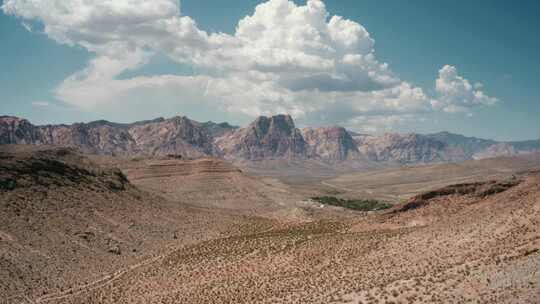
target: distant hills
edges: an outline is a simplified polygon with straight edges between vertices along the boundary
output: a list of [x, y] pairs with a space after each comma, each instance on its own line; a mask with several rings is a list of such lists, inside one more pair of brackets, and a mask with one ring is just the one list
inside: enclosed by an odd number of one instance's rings
[[199, 122], [180, 116], [167, 119], [161, 118], [127, 124], [121, 124], [101, 120], [88, 123], [78, 123], [70, 125], [49, 125], [37, 126], [22, 118], [7, 116], [0, 117], [0, 144], [49, 144], [76, 147], [86, 153], [133, 156], [138, 155], [175, 155], [187, 158], [218, 157], [235, 162], [246, 163], [271, 160], [316, 160], [327, 164], [368, 163], [399, 163], [404, 164], [448, 162], [516, 155], [540, 152], [540, 141], [500, 142], [444, 132], [424, 135], [415, 133], [405, 134], [388, 133], [379, 136], [355, 133], [338, 126], [332, 127], [310, 128], [298, 129], [290, 115], [278, 115], [270, 117], [260, 117], [245, 127], [233, 126], [227, 123]]

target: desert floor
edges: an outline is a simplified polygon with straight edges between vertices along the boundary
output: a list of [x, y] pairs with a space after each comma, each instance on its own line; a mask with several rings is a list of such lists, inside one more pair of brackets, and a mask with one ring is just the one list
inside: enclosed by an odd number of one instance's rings
[[[246, 170], [215, 159], [187, 160], [164, 158], [124, 158], [81, 155], [70, 148], [7, 146], [0, 150], [0, 303], [537, 303], [540, 296], [540, 171], [540, 157], [534, 156], [440, 165], [393, 168], [372, 168], [354, 172], [304, 171], [296, 166], [283, 171]], [[329, 195], [345, 198], [373, 198], [392, 203], [393, 208], [374, 212], [360, 212], [314, 203], [311, 196]]]

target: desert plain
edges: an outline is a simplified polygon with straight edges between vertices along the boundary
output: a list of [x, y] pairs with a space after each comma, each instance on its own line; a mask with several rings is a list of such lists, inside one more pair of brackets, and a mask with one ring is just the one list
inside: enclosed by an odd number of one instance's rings
[[[299, 168], [292, 166], [282, 176], [276, 170], [248, 169], [214, 158], [184, 159], [171, 156], [151, 157], [119, 157], [82, 154], [75, 149], [49, 146], [3, 145], [0, 150], [0, 303], [345, 303], [538, 303], [540, 292], [540, 159], [537, 154], [444, 164], [374, 168], [361, 171], [311, 171], [303, 176]], [[341, 200], [369, 199], [387, 202], [389, 209], [360, 211], [320, 203], [315, 197], [334, 197]]]

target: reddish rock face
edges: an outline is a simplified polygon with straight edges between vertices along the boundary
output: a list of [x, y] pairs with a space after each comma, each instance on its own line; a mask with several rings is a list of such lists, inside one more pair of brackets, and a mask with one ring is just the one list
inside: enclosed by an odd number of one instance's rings
[[360, 135], [355, 137], [360, 152], [366, 155], [370, 160], [378, 162], [418, 163], [440, 162], [451, 160], [447, 154], [446, 145], [440, 141], [434, 140], [422, 135], [416, 134], [408, 134], [404, 135], [387, 133], [381, 136]]
[[218, 154], [218, 149], [214, 146], [212, 136], [204, 129], [200, 123], [191, 120], [185, 117], [176, 117], [167, 120], [142, 124], [135, 126], [129, 128], [129, 133], [139, 148], [147, 154], [156, 155], [178, 154], [190, 158], [196, 158]]
[[296, 128], [292, 119], [289, 115], [278, 115], [271, 117], [260, 117], [248, 126], [227, 134], [217, 139], [216, 142], [226, 159], [256, 160], [281, 158], [286, 159], [301, 159], [306, 157], [306, 144], [300, 131]]
[[293, 160], [313, 159], [330, 164], [344, 163], [349, 164], [363, 164], [371, 162], [408, 163], [426, 163], [456, 161], [540, 152], [540, 141], [512, 142], [504, 143], [453, 134], [445, 132], [430, 135], [410, 134], [386, 134], [379, 136], [357, 134], [340, 127], [308, 128], [301, 131], [297, 129], [292, 118], [288, 115], [277, 115], [270, 117], [260, 117], [245, 128], [238, 128], [225, 123], [217, 124], [212, 122], [200, 123], [184, 117], [176, 117], [169, 119], [161, 118], [129, 124], [121, 124], [102, 121], [69, 125], [58, 125], [36, 126], [24, 119], [5, 116], [0, 116], [0, 144], [46, 144], [76, 147], [85, 153], [131, 155], [174, 155], [187, 158], [218, 157], [234, 161]]
[[302, 130], [304, 138], [308, 146], [308, 154], [312, 157], [321, 159], [330, 162], [335, 162], [348, 160], [361, 159], [362, 157], [354, 140], [346, 129], [339, 127], [325, 127], [321, 128], [307, 128]]
[[1, 117], [0, 122], [0, 144], [47, 144], [76, 147], [84, 152], [99, 154], [140, 155], [156, 155], [177, 154], [186, 157], [200, 157], [217, 154], [217, 150], [213, 143], [213, 139], [200, 123], [188, 119], [184, 117], [177, 117], [170, 119], [159, 119], [152, 121], [140, 122], [132, 124], [117, 124], [105, 121], [97, 121], [86, 124], [35, 126], [26, 120], [12, 117]]

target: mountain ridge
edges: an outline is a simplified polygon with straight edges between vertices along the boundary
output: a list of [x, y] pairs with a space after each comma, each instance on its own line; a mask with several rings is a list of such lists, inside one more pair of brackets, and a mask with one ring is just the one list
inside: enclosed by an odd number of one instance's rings
[[228, 123], [199, 122], [184, 116], [177, 116], [166, 119], [162, 117], [130, 123], [117, 123], [104, 120], [98, 120], [87, 123], [36, 125], [25, 119], [12, 116], [0, 116], [0, 144], [45, 144], [76, 147], [85, 153], [129, 156], [146, 155], [152, 156], [169, 155], [176, 155], [187, 158], [218, 157], [234, 162], [256, 162], [266, 160], [303, 160], [314, 159], [331, 165], [339, 163], [397, 163], [405, 164], [450, 162], [534, 153], [540, 152], [540, 140], [502, 142], [446, 132], [427, 134], [410, 133], [406, 134], [390, 133], [379, 135], [361, 134], [338, 126], [297, 128], [291, 115], [282, 114], [269, 117], [261, 116], [245, 127], [234, 126]]

